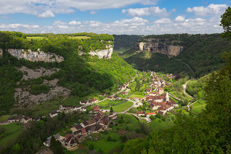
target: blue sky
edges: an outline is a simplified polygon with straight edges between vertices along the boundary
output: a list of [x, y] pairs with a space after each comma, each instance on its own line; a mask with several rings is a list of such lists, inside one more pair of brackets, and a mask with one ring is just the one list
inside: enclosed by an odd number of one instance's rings
[[192, 34], [203, 33], [219, 33], [223, 31], [222, 27], [219, 26], [220, 22], [220, 17], [231, 3], [229, 0], [149, 0], [80, 0], [0, 0], [0, 31], [19, 31], [27, 33], [67, 33], [88, 32], [117, 34], [140, 34], [144, 35], [153, 34], [180, 33], [188, 33]]

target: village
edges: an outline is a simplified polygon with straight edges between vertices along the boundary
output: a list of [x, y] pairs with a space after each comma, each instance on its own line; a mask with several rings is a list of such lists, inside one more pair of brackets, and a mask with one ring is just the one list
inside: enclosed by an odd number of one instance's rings
[[[169, 93], [164, 91], [165, 86], [171, 85], [164, 80], [157, 76], [155, 72], [151, 72], [150, 77], [151, 81], [149, 82], [149, 86], [145, 89], [143, 98], [131, 97], [127, 97], [132, 90], [128, 88], [130, 83], [134, 82], [134, 80], [130, 82], [118, 87], [118, 91], [114, 94], [104, 93], [100, 94], [101, 100], [96, 99], [96, 98], [84, 100], [81, 101], [75, 106], [60, 105], [58, 110], [52, 111], [49, 115], [52, 119], [62, 113], [68, 113], [79, 112], [86, 113], [88, 109], [88, 114], [91, 115], [91, 118], [87, 120], [80, 120], [83, 122], [77, 123], [71, 127], [69, 132], [62, 136], [58, 133], [54, 135], [55, 139], [61, 143], [65, 148], [71, 151], [78, 149], [81, 145], [80, 143], [84, 141], [88, 137], [92, 134], [94, 134], [106, 131], [110, 131], [111, 128], [108, 126], [115, 124], [114, 120], [117, 119], [118, 120], [117, 114], [125, 114], [132, 115], [137, 118], [141, 120], [146, 120], [147, 123], [151, 122], [151, 116], [155, 116], [158, 114], [163, 116], [168, 112], [175, 108], [178, 108], [179, 106], [174, 100], [170, 98]], [[125, 101], [132, 102], [131, 106], [125, 110], [119, 112], [113, 111], [113, 106], [109, 109], [101, 108], [97, 105], [107, 100], [114, 101]], [[17, 122], [21, 123], [26, 124], [31, 121], [38, 121], [46, 116], [33, 118], [29, 116], [15, 116], [8, 119], [8, 123]], [[137, 113], [130, 113], [129, 110], [133, 108], [137, 108], [138, 109], [144, 105], [144, 103], [149, 105], [142, 110], [138, 110]], [[44, 140], [44, 145], [48, 147], [50, 146], [51, 138], [53, 136], [49, 136], [45, 142]], [[171, 74], [167, 74], [166, 77], [169, 78], [175, 77]]]

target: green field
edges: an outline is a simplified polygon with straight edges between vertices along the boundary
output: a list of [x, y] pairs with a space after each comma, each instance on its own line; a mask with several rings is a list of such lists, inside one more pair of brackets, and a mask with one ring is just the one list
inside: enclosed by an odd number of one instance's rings
[[154, 120], [153, 120], [149, 123], [148, 123], [151, 129], [156, 131], [160, 130], [164, 130], [169, 128], [173, 126], [174, 125], [173, 121], [162, 121], [161, 119], [157, 118]]
[[137, 97], [138, 98], [145, 98], [143, 97], [145, 96], [136, 94], [132, 94], [128, 97], [133, 97], [133, 98]]
[[206, 105], [205, 100], [200, 99], [195, 103], [194, 103], [192, 107], [192, 111], [199, 113], [202, 112], [202, 109], [205, 109]]
[[179, 104], [179, 101], [170, 96], [170, 98], [178, 104]]
[[118, 104], [122, 104], [120, 103], [127, 101], [125, 100], [106, 100], [104, 101], [96, 104], [99, 105], [97, 106], [104, 108], [105, 107], [114, 106]]
[[[82, 146], [86, 148], [88, 148], [89, 145], [92, 144], [94, 145], [96, 151], [98, 151], [100, 149], [106, 154], [110, 153], [110, 150], [116, 147], [120, 147], [122, 144], [121, 139], [120, 141], [120, 136], [118, 134], [114, 133], [111, 133], [107, 134], [103, 134], [103, 138], [97, 141], [94, 141], [88, 140], [84, 142], [83, 142]], [[113, 137], [116, 140], [114, 141], [109, 141], [107, 140], [109, 136]]]
[[[127, 101], [127, 102], [113, 106], [111, 107], [113, 107], [113, 111], [116, 112], [122, 112], [126, 110], [133, 105], [133, 103], [129, 101]], [[111, 108], [107, 108], [105, 109], [109, 109]]]
[[91, 39], [91, 37], [85, 36], [69, 36], [69, 38], [74, 39]]
[[48, 39], [44, 37], [27, 37], [28, 40], [36, 39], [40, 40], [44, 39]]
[[7, 145], [8, 143], [11, 144], [15, 141], [22, 131], [22, 129], [23, 125], [19, 125], [15, 123], [10, 123], [12, 124], [4, 125], [0, 125], [0, 128], [5, 128], [6, 130], [6, 131], [3, 136], [4, 137], [0, 138], [0, 147], [3, 147]]

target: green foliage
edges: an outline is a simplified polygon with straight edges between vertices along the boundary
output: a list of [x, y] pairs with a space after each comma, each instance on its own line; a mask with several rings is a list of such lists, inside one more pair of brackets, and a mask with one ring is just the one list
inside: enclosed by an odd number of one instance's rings
[[10, 109], [13, 105], [15, 100], [14, 99], [14, 89], [16, 86], [16, 82], [20, 80], [22, 77], [22, 73], [17, 71], [17, 70], [15, 67], [11, 66], [4, 65], [4, 64], [0, 62], [0, 77], [1, 75], [0, 82], [0, 115], [2, 115], [8, 113]]
[[228, 7], [225, 12], [221, 17], [221, 22], [220, 26], [222, 26], [224, 30], [224, 34], [223, 32], [222, 36], [228, 38], [230, 41], [231, 37], [231, 26], [230, 28], [231, 22], [231, 7]]
[[64, 154], [64, 148], [62, 144], [60, 142], [55, 140], [54, 136], [51, 137], [50, 148], [53, 152], [53, 153], [58, 154]]
[[91, 150], [94, 150], [95, 146], [94, 148], [94, 144], [91, 143], [89, 146], [90, 151]]
[[110, 113], [113, 113], [113, 108], [111, 106], [110, 111]]
[[206, 82], [210, 75], [209, 74], [207, 75], [202, 77], [196, 80], [189, 81], [187, 85], [187, 93], [188, 93], [192, 96], [197, 99], [204, 98], [205, 98], [206, 93], [205, 93], [204, 89], [206, 85]]
[[45, 85], [32, 85], [31, 88], [30, 93], [34, 95], [38, 95], [39, 94], [44, 93], [44, 94], [49, 92], [50, 91], [50, 87], [49, 87]]

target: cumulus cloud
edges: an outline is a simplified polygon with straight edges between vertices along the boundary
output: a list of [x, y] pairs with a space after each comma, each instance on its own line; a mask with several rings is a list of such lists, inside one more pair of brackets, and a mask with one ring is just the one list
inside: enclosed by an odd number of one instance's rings
[[175, 21], [182, 22], [186, 19], [185, 18], [184, 16], [180, 16], [180, 15], [176, 17], [175, 20]]
[[[109, 9], [110, 8], [119, 8], [123, 7], [127, 5], [136, 4], [150, 5], [154, 5], [159, 1], [157, 0], [128, 0], [130, 1], [122, 0], [115, 0], [111, 1], [107, 0], [93, 0], [95, 1], [89, 0], [31, 0], [1, 0], [0, 3], [0, 14], [8, 14], [21, 13], [35, 15], [42, 18], [47, 17], [54, 17], [54, 13], [59, 14], [59, 13], [64, 14], [72, 13], [77, 9], [82, 11], [89, 10]], [[91, 13], [95, 13], [93, 10]], [[48, 12], [46, 11], [49, 10]]]
[[177, 33], [190, 33], [194, 34], [203, 33], [219, 33], [223, 31], [222, 27], [219, 24], [219, 18], [186, 18], [182, 16], [178, 16], [176, 19], [172, 20], [168, 18], [162, 18], [158, 20], [154, 21], [149, 21], [140, 17], [135, 17], [128, 19], [117, 20], [113, 22], [88, 21], [72, 21], [68, 22], [58, 21], [54, 21], [52, 25], [50, 26], [27, 25], [21, 24], [0, 24], [0, 30], [9, 31], [19, 31], [27, 33], [66, 33], [89, 32], [101, 33], [118, 34], [136, 34], [147, 35], [154, 34]]
[[165, 8], [161, 9], [157, 6], [158, 7], [154, 7], [138, 8], [134, 9], [130, 8], [131, 9], [123, 9], [122, 12], [124, 14], [126, 14], [133, 17], [136, 16], [147, 16], [152, 15], [156, 16], [165, 17], [169, 15], [170, 13], [167, 12]]
[[156, 20], [155, 23], [160, 24], [164, 24], [171, 23], [171, 20], [168, 18], [161, 18], [163, 19]]
[[202, 6], [190, 8], [188, 7], [186, 11], [186, 12], [193, 13], [196, 15], [201, 16], [216, 15], [220, 15], [224, 13], [226, 8], [229, 7], [225, 4], [211, 4], [206, 7]]
[[38, 15], [38, 17], [43, 18], [55, 17], [54, 13], [52, 11], [48, 10], [47, 11]]
[[81, 21], [71, 21], [70, 20], [69, 25], [80, 25], [81, 23]]

